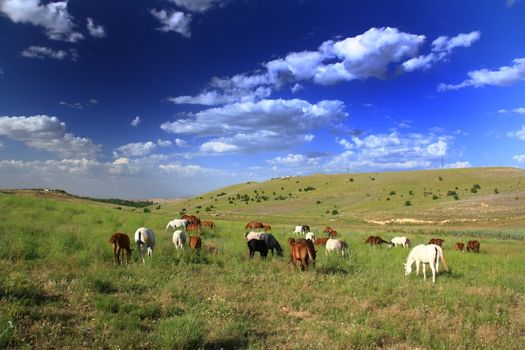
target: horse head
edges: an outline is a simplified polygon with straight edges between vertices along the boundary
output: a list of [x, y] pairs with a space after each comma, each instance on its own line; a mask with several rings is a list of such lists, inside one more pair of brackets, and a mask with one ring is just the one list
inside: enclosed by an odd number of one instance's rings
[[408, 264], [404, 263], [403, 264], [405, 268], [405, 276], [409, 275], [412, 271], [412, 264]]

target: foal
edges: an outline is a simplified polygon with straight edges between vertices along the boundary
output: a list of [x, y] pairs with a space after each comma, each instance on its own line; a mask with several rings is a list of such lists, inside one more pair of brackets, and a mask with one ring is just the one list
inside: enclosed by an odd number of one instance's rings
[[128, 265], [130, 260], [131, 253], [130, 244], [130, 240], [128, 235], [124, 233], [114, 233], [111, 237], [109, 241], [113, 247], [114, 258], [114, 262], [115, 266], [121, 265], [120, 257], [121, 253], [124, 255], [124, 252], [121, 251], [125, 249], [126, 259], [126, 265]]

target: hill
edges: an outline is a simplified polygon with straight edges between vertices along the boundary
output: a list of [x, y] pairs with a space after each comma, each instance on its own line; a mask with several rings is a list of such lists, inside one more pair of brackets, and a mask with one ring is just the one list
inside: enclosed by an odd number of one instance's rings
[[163, 210], [173, 213], [193, 213], [206, 216], [227, 217], [233, 220], [241, 220], [270, 217], [276, 222], [296, 222], [317, 217], [324, 222], [334, 221], [342, 225], [396, 225], [400, 224], [478, 227], [521, 227], [525, 221], [525, 171], [517, 168], [494, 167], [490, 168], [477, 168], [350, 174], [320, 174], [308, 176], [279, 178], [263, 182], [249, 182], [226, 187], [175, 203], [163, 205]]

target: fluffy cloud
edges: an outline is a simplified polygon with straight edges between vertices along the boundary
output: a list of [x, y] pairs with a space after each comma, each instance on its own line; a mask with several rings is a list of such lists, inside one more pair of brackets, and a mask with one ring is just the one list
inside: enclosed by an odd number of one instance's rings
[[520, 108], [515, 108], [510, 110], [504, 109], [502, 109], [498, 110], [498, 113], [503, 114], [509, 114], [513, 113], [523, 115], [525, 115], [525, 108], [523, 107], [518, 107]]
[[288, 154], [283, 157], [276, 157], [267, 161], [269, 164], [278, 166], [291, 167], [311, 166], [315, 166], [319, 165], [318, 160], [320, 160], [316, 157], [309, 157], [302, 154]]
[[525, 163], [525, 154], [520, 154], [522, 155], [516, 155], [512, 158], [519, 163]]
[[460, 168], [467, 168], [472, 167], [471, 163], [467, 161], [458, 161], [454, 163], [445, 164], [445, 168], [457, 169]]
[[507, 135], [509, 137], [517, 138], [523, 141], [525, 141], [525, 125], [523, 125], [520, 130], [515, 131], [511, 132], [508, 132]]
[[174, 31], [188, 38], [191, 36], [190, 23], [191, 25], [192, 16], [179, 11], [173, 11], [169, 12], [165, 10], [159, 10], [153, 9], [149, 12], [161, 23], [161, 27], [157, 29], [165, 32]]
[[422, 168], [427, 168], [431, 166], [432, 162], [447, 155], [453, 138], [450, 136], [437, 136], [433, 134], [426, 135], [414, 133], [404, 135], [396, 131], [389, 134], [383, 134], [369, 135], [365, 137], [353, 137], [349, 140], [345, 139], [336, 140], [339, 144], [345, 148], [345, 151], [331, 159], [324, 167], [329, 171], [350, 169], [359, 171]]
[[30, 58], [44, 59], [49, 58], [60, 60], [64, 60], [67, 59], [75, 61], [78, 57], [78, 52], [74, 49], [70, 49], [66, 51], [64, 50], [54, 50], [50, 48], [39, 46], [31, 46], [20, 53], [23, 57]]
[[222, 0], [170, 0], [178, 6], [186, 10], [192, 12], [196, 12], [203, 13], [213, 8], [214, 7], [223, 5], [229, 1]]
[[14, 140], [25, 142], [30, 147], [51, 152], [66, 158], [95, 158], [100, 151], [101, 145], [95, 145], [90, 139], [77, 137], [70, 133], [65, 133], [66, 125], [57, 118], [44, 115], [37, 115], [28, 117], [23, 116], [15, 117], [10, 117], [6, 116], [0, 117], [0, 134]]
[[137, 116], [131, 121], [130, 125], [134, 127], [139, 127], [137, 126], [141, 123], [141, 119], [140, 116]]
[[449, 56], [454, 48], [461, 47], [469, 47], [480, 38], [480, 31], [474, 31], [469, 33], [462, 33], [454, 37], [450, 38], [446, 36], [440, 36], [432, 42], [432, 52], [426, 55], [423, 55], [409, 59], [402, 64], [404, 70], [408, 72], [420, 69], [428, 69], [439, 61], [443, 60]]
[[158, 139], [157, 142], [157, 146], [162, 147], [168, 147], [172, 146], [172, 142], [168, 140], [164, 140]]
[[152, 153], [158, 146], [154, 143], [150, 141], [143, 143], [138, 142], [136, 143], [130, 143], [119, 147], [115, 149], [114, 154], [115, 158], [124, 157], [128, 158], [131, 157], [143, 157], [148, 155]]
[[200, 137], [219, 137], [204, 142], [201, 147], [201, 151], [214, 153], [237, 152], [255, 152], [263, 150], [270, 150], [286, 149], [297, 143], [310, 142], [314, 137], [309, 131], [328, 124], [338, 122], [345, 118], [344, 105], [341, 101], [322, 101], [316, 104], [311, 104], [307, 101], [295, 99], [291, 100], [263, 100], [256, 102], [248, 102], [231, 104], [221, 107], [204, 110], [195, 114], [189, 114], [188, 118], [162, 123], [161, 128], [165, 131], [171, 133], [193, 135]]
[[498, 70], [492, 71], [485, 69], [478, 70], [469, 72], [468, 75], [470, 79], [468, 79], [459, 84], [439, 84], [438, 89], [440, 92], [452, 90], [457, 90], [462, 88], [471, 86], [474, 87], [481, 87], [486, 85], [497, 86], [506, 86], [511, 85], [521, 80], [525, 80], [525, 58], [517, 58], [512, 61], [513, 65], [511, 66], [501, 66]]
[[0, 12], [4, 13], [9, 18], [15, 23], [27, 23], [45, 28], [48, 38], [55, 40], [60, 40], [70, 42], [76, 42], [84, 38], [82, 34], [74, 31], [75, 24], [72, 17], [67, 10], [67, 1], [57, 1], [41, 5], [39, 0], [4, 0], [0, 2]]
[[101, 38], [105, 37], [106, 35], [104, 27], [100, 25], [96, 25], [93, 19], [91, 18], [87, 18], [87, 24], [86, 22], [87, 29], [89, 33], [92, 37]]
[[186, 147], [188, 146], [188, 142], [182, 139], [178, 138], [175, 139], [175, 144], [179, 147]]

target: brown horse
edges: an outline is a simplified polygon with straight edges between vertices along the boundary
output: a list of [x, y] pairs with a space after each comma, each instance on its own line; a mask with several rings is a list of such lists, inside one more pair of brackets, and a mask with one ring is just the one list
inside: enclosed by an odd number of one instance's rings
[[201, 237], [199, 236], [189, 236], [189, 245], [191, 249], [197, 250], [201, 249], [202, 243]]
[[263, 228], [265, 232], [271, 231], [271, 229], [272, 229], [270, 225], [266, 224], [263, 224]]
[[380, 245], [385, 243], [389, 245], [393, 245], [392, 244], [382, 239], [381, 237], [377, 236], [369, 236], [365, 241], [364, 243], [367, 244], [376, 245]]
[[327, 237], [321, 237], [323, 238], [318, 238], [314, 240], [314, 244], [317, 245], [326, 245], [326, 242], [331, 238]]
[[262, 229], [264, 228], [264, 224], [260, 222], [254, 221], [249, 221], [245, 226], [246, 229]]
[[290, 261], [293, 265], [295, 270], [297, 260], [301, 265], [301, 271], [308, 271], [309, 260], [312, 260], [313, 265], [315, 266], [315, 260], [316, 258], [315, 249], [312, 242], [310, 240], [300, 239], [296, 240], [292, 238], [288, 238], [288, 245], [291, 252], [291, 256]]
[[430, 238], [429, 244], [434, 244], [439, 246], [442, 247], [442, 245], [444, 241], [445, 240], [441, 239], [437, 238], [438, 239], [433, 238], [431, 240]]
[[335, 231], [335, 230], [328, 226], [327, 225], [323, 231], [323, 233], [324, 233], [329, 237], [331, 237], [332, 232]]
[[215, 228], [215, 225], [213, 221], [202, 221], [201, 223], [202, 227], [209, 228], [213, 228], [211, 229]]
[[114, 260], [114, 265], [121, 265], [120, 257], [121, 253], [124, 255], [124, 252], [121, 251], [125, 249], [126, 255], [126, 265], [129, 264], [131, 254], [130, 241], [129, 236], [124, 233], [114, 233], [111, 237], [109, 241], [113, 246]]
[[193, 224], [189, 224], [186, 229], [188, 233], [189, 232], [193, 232], [199, 234], [201, 230], [201, 226], [200, 224], [196, 224], [192, 223]]
[[455, 250], [462, 251], [464, 251], [464, 247], [465, 247], [464, 243], [460, 242], [456, 242], [458, 243], [455, 243]]
[[201, 220], [197, 217], [194, 215], [185, 215], [181, 216], [181, 219], [184, 219], [188, 221], [188, 224], [201, 224]]
[[471, 251], [479, 253], [480, 249], [480, 245], [479, 241], [475, 240], [471, 240], [473, 241], [468, 241], [467, 246], [467, 251], [469, 252]]

